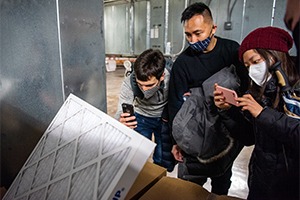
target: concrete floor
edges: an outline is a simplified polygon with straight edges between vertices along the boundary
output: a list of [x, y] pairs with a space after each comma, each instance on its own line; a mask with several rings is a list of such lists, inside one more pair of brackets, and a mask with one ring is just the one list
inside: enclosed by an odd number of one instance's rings
[[[232, 183], [229, 191], [229, 195], [241, 198], [246, 199], [248, 192], [247, 182], [248, 172], [248, 168], [249, 158], [254, 147], [245, 147], [235, 161], [233, 167], [233, 175], [231, 179]], [[125, 68], [118, 66], [115, 71], [109, 72], [106, 73], [107, 77], [107, 114], [113, 117], [116, 111], [118, 102], [118, 98], [121, 85], [123, 78], [124, 78]], [[172, 177], [177, 177], [177, 165], [173, 172], [166, 174]], [[210, 191], [210, 180], [203, 186]]]

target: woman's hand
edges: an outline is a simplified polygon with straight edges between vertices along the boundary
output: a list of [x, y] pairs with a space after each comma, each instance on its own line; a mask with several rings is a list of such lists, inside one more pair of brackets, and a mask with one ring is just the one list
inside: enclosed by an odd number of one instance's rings
[[214, 98], [214, 102], [216, 106], [220, 109], [225, 110], [229, 109], [231, 106], [230, 104], [225, 102], [225, 97], [224, 97], [222, 92], [221, 91], [217, 91], [216, 88], [216, 86], [219, 84], [215, 83], [214, 86], [214, 93], [213, 91]]
[[241, 97], [240, 97], [236, 99], [240, 102], [239, 103], [238, 107], [242, 107], [242, 109], [243, 111], [248, 110], [251, 114], [255, 118], [262, 112], [263, 108], [250, 94], [246, 94]]
[[126, 126], [132, 129], [136, 128], [137, 127], [137, 123], [136, 118], [135, 116], [130, 116], [130, 114], [128, 113], [122, 113], [120, 116], [120, 117], [119, 121]]

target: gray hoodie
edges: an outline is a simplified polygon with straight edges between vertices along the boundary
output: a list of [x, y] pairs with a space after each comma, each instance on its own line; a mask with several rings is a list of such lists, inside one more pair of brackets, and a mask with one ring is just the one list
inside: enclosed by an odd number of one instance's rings
[[117, 111], [115, 115], [116, 120], [117, 119], [118, 121], [122, 112], [122, 103], [124, 103], [133, 104], [135, 112], [141, 115], [148, 117], [161, 117], [164, 107], [167, 104], [168, 96], [169, 81], [170, 75], [169, 71], [165, 68], [164, 73], [165, 73], [163, 82], [160, 84], [163, 84], [163, 88], [158, 90], [153, 96], [148, 99], [142, 99], [138, 97], [134, 97], [134, 95], [133, 90], [131, 85], [130, 76], [126, 77], [123, 82], [120, 91], [119, 101]]

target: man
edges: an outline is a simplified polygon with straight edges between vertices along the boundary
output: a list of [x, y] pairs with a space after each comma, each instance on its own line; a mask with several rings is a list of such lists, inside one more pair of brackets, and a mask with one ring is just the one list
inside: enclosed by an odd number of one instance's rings
[[[167, 120], [167, 112], [165, 110], [167, 103], [168, 97], [169, 81], [170, 73], [165, 67], [166, 61], [162, 53], [158, 50], [148, 49], [138, 56], [134, 64], [133, 74], [125, 78], [121, 87], [118, 108], [115, 118], [125, 125], [133, 129], [149, 139], [152, 140], [152, 134], [154, 134], [154, 140], [157, 145], [154, 152], [153, 157], [154, 163], [165, 167], [168, 171], [172, 171], [174, 167], [175, 161], [171, 152], [172, 145]], [[122, 104], [124, 103], [133, 104], [135, 112], [135, 116], [130, 116], [130, 113], [122, 113]]]
[[298, 71], [299, 73], [300, 71], [300, 52], [299, 48], [300, 32], [299, 33], [300, 27], [300, 10], [299, 12], [300, 6], [300, 1], [298, 0], [287, 0], [285, 13], [284, 20], [286, 26], [292, 33], [294, 41], [297, 51], [296, 64]]
[[[181, 21], [183, 24], [186, 37], [189, 47], [185, 51], [180, 54], [173, 65], [170, 79], [169, 100], [169, 114], [171, 126], [177, 113], [184, 102], [184, 96], [188, 95], [191, 88], [201, 87], [203, 82], [211, 76], [225, 67], [229, 67], [233, 64], [236, 68], [236, 71], [240, 78], [242, 87], [248, 85], [244, 82], [248, 79], [247, 72], [238, 59], [238, 50], [239, 46], [237, 42], [214, 36], [218, 27], [214, 24], [211, 12], [208, 6], [201, 2], [197, 2], [187, 7], [182, 14]], [[178, 172], [178, 177], [203, 185], [210, 175], [199, 172], [200, 176], [190, 173], [190, 171], [196, 171], [189, 168], [191, 167], [186, 158], [191, 156], [184, 152], [183, 152], [177, 144], [173, 144], [172, 152], [176, 160], [179, 161]], [[227, 194], [231, 184], [230, 180], [232, 173], [231, 169], [233, 161], [240, 151], [240, 147], [238, 151], [222, 156], [231, 160], [229, 168], [220, 175], [216, 177], [210, 177], [212, 180], [212, 192], [220, 195]], [[199, 162], [192, 165], [196, 168], [208, 168], [208, 166]], [[211, 144], [212, 148], [216, 148], [215, 144]], [[243, 92], [247, 88], [240, 88]], [[202, 171], [207, 171], [210, 169], [206, 169]], [[237, 142], [235, 145], [239, 145]], [[199, 167], [195, 165], [201, 165]]]

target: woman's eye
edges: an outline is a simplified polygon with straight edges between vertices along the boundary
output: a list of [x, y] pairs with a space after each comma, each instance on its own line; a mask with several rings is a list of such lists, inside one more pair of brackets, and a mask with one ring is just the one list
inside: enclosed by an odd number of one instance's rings
[[258, 60], [257, 58], [254, 62], [256, 63], [254, 64], [257, 64], [263, 61], [263, 60], [264, 59], [260, 58]]

